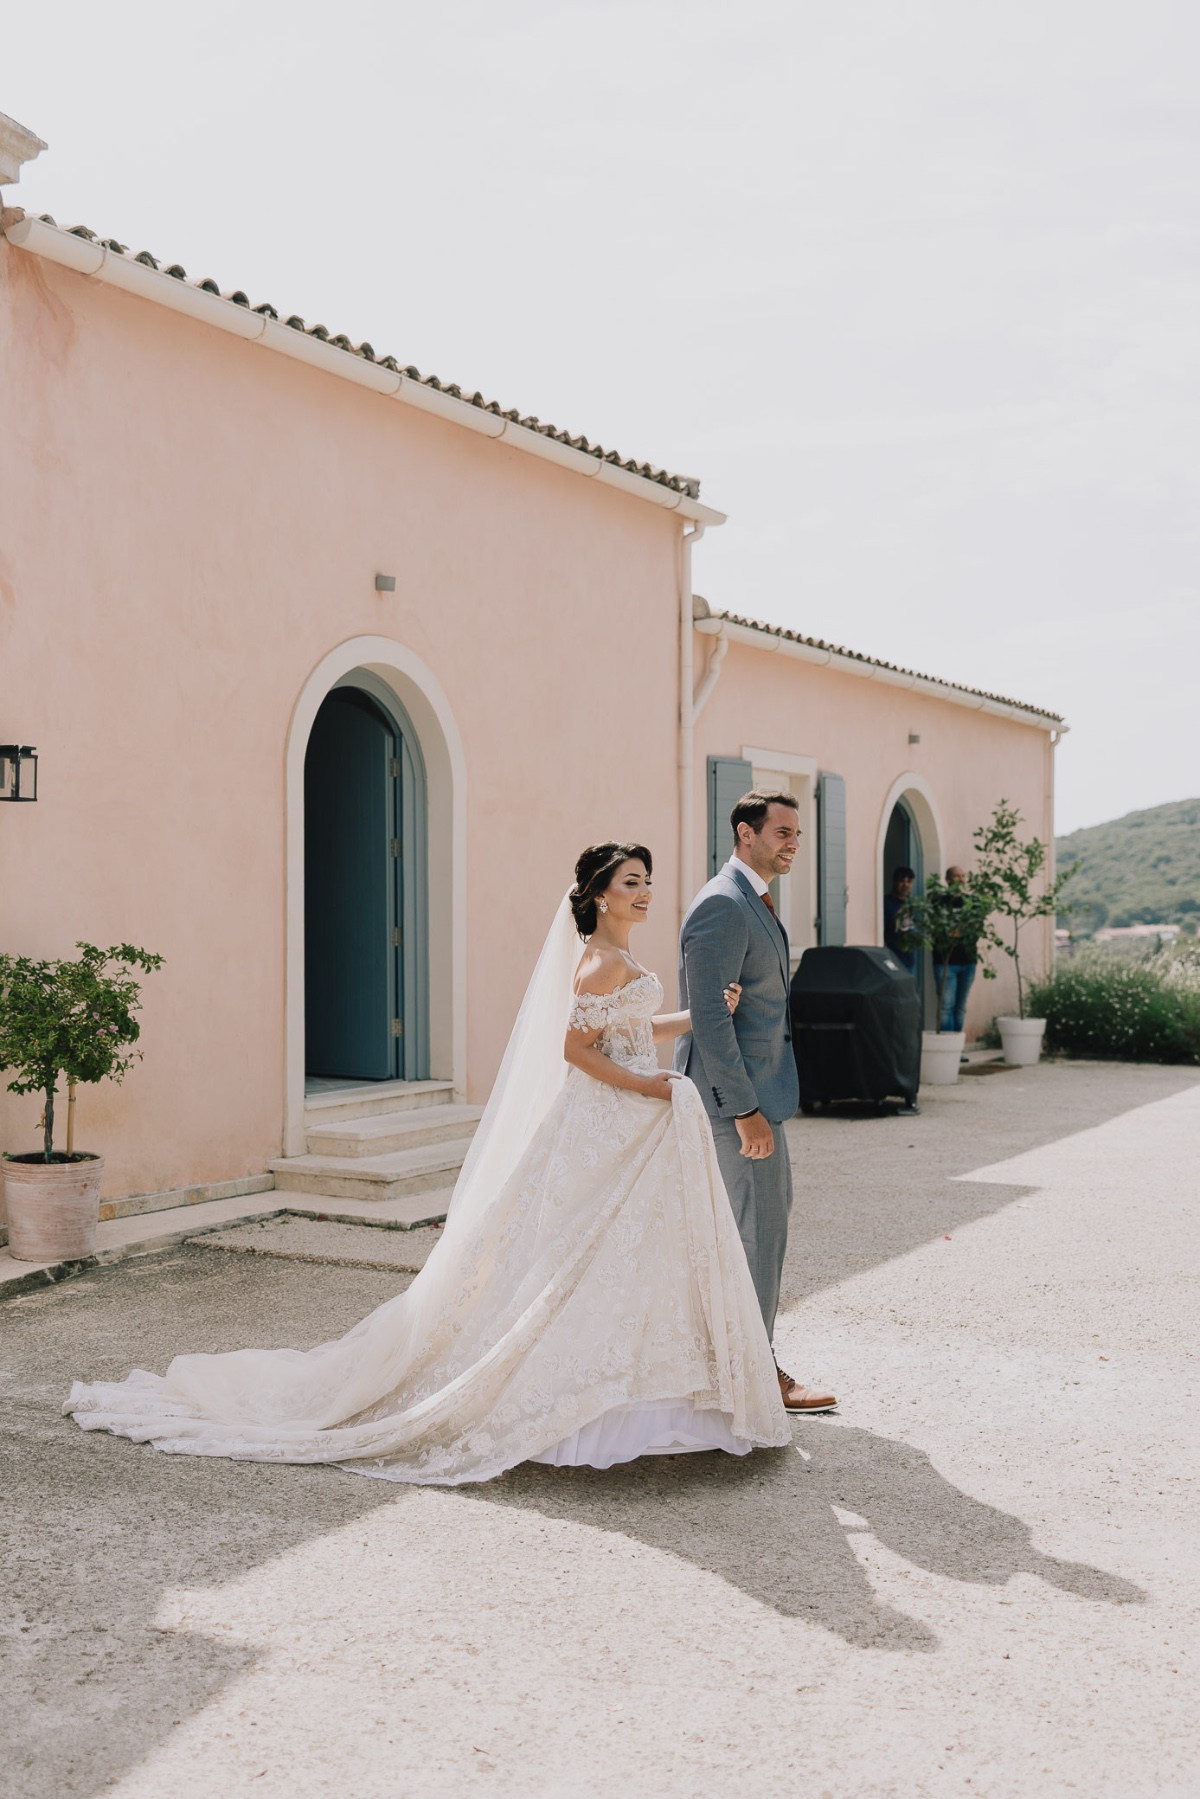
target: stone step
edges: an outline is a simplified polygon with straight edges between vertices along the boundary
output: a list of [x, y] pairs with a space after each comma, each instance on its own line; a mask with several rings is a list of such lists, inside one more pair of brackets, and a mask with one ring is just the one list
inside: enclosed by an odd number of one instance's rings
[[310, 1127], [307, 1133], [307, 1152], [318, 1156], [364, 1158], [470, 1137], [482, 1115], [481, 1107], [453, 1104], [441, 1104], [333, 1121]]
[[344, 1157], [310, 1154], [272, 1161], [269, 1165], [279, 1188], [330, 1197], [387, 1200], [452, 1187], [470, 1146], [470, 1137], [460, 1137], [452, 1140], [373, 1156]]
[[283, 1213], [323, 1221], [360, 1225], [385, 1230], [407, 1230], [445, 1220], [454, 1188], [448, 1185], [389, 1200], [346, 1197], [337, 1198], [282, 1189], [275, 1189], [275, 1198]]
[[453, 1104], [455, 1096], [454, 1083], [448, 1080], [398, 1081], [373, 1083], [307, 1094], [305, 1104], [306, 1125], [311, 1129], [344, 1118], [358, 1118], [416, 1108]]

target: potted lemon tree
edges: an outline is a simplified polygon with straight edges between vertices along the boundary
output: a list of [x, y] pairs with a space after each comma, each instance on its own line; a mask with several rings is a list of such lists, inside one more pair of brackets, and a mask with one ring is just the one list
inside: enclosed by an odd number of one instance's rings
[[1022, 817], [1003, 800], [996, 807], [991, 821], [974, 832], [977, 866], [974, 878], [988, 898], [993, 919], [1006, 922], [1003, 929], [989, 921], [985, 940], [1011, 958], [1017, 981], [1017, 1014], [997, 1018], [1006, 1063], [1021, 1066], [1036, 1064], [1040, 1058], [1046, 1019], [1026, 1017], [1027, 986], [1021, 968], [1021, 931], [1032, 921], [1064, 912], [1063, 890], [1080, 865], [1075, 863], [1050, 880], [1047, 847], [1037, 837], [1022, 843], [1017, 834]]
[[[39, 960], [0, 954], [0, 1068], [16, 1073], [7, 1090], [19, 1094], [43, 1094], [42, 1148], [32, 1153], [5, 1154], [1, 1163], [10, 1255], [19, 1260], [43, 1262], [83, 1259], [94, 1252], [104, 1158], [73, 1145], [76, 1084], [121, 1079], [142, 1052], [133, 1047], [139, 1039], [140, 973], [161, 968], [163, 957], [124, 943], [107, 950], [77, 942], [78, 960]], [[67, 1090], [66, 1147], [54, 1149], [58, 1085], [65, 1078]]]

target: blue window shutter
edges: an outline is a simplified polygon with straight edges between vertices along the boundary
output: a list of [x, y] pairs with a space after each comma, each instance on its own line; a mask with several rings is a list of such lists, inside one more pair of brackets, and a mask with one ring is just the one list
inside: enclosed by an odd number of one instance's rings
[[708, 763], [708, 878], [716, 874], [733, 852], [734, 842], [729, 816], [735, 803], [753, 787], [753, 769], [750, 762], [740, 758], [709, 756]]
[[840, 775], [821, 772], [818, 784], [818, 874], [819, 900], [818, 938], [821, 945], [844, 945], [846, 941], [847, 889], [847, 833], [845, 780]]

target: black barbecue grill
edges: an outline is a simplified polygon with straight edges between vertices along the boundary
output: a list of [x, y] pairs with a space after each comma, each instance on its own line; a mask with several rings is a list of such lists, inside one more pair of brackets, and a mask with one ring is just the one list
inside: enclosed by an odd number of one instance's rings
[[794, 1051], [798, 1070], [801, 1110], [811, 1114], [818, 1104], [855, 1100], [880, 1105], [892, 1099], [915, 1105], [919, 1084], [921, 1044], [921, 1001], [916, 982], [890, 950], [868, 946], [832, 946], [806, 949], [791, 984], [790, 1001]]

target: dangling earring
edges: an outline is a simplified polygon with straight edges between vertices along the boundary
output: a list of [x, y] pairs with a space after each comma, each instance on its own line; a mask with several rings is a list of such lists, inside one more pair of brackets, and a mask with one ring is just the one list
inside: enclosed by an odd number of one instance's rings
[[598, 902], [598, 911], [602, 914], [606, 914], [609, 908], [607, 902], [603, 897]]

